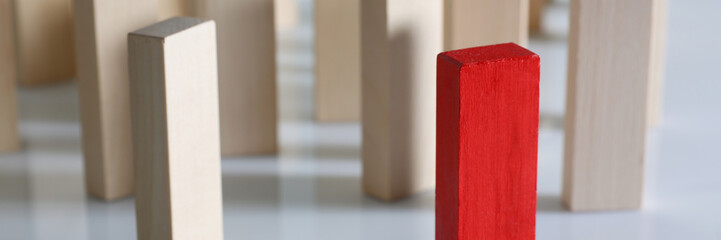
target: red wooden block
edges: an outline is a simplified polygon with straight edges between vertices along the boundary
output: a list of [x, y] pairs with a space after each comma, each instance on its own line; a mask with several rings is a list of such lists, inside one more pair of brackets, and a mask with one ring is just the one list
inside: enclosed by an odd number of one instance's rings
[[437, 58], [437, 142], [436, 239], [468, 240], [489, 239], [511, 239], [516, 240], [535, 239], [537, 155], [539, 108], [539, 87], [540, 57], [532, 52], [515, 44], [509, 43], [440, 53]]

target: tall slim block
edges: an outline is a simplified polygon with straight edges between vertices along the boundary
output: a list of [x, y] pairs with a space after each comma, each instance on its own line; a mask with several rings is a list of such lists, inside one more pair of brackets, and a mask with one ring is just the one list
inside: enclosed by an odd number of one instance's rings
[[437, 72], [437, 137], [436, 238], [440, 240], [502, 239], [529, 240], [535, 239], [536, 187], [538, 139], [540, 58], [535, 54], [515, 44], [509, 43], [444, 52], [438, 55]]
[[645, 154], [647, 103], [651, 49], [653, 0], [572, 0], [570, 4], [569, 62], [565, 130], [563, 200], [570, 210], [614, 210], [640, 208], [642, 200], [643, 169]]
[[158, 0], [158, 6], [157, 8], [158, 12], [158, 20], [165, 20], [172, 17], [179, 16], [185, 16], [189, 15], [189, 1], [196, 1], [194, 0]]
[[360, 119], [360, 107], [361, 95], [360, 84], [361, 80], [360, 49], [360, 0], [346, 0], [342, 1], [332, 0], [316, 0], [315, 5], [315, 22], [316, 36], [315, 40], [316, 62], [315, 105], [315, 118], [319, 121], [356, 121]]
[[0, 152], [16, 150], [20, 147], [18, 128], [16, 93], [16, 73], [15, 50], [12, 11], [12, 0], [0, 0]]
[[540, 29], [542, 22], [544, 5], [546, 4], [547, 0], [529, 0], [529, 29], [532, 31], [536, 31]]
[[101, 199], [110, 200], [132, 194], [134, 186], [133, 179], [133, 168], [130, 120], [130, 105], [126, 33], [155, 22], [157, 16], [155, 0], [75, 0], [74, 4], [76, 35], [76, 45], [78, 61], [78, 86], [82, 127], [86, 188], [90, 194]]
[[648, 125], [652, 127], [658, 125], [661, 121], [663, 109], [663, 96], [666, 47], [668, 0], [653, 0], [653, 12], [651, 34], [651, 49], [649, 77], [648, 108]]
[[434, 188], [435, 122], [435, 55], [443, 49], [442, 0], [417, 1], [413, 0], [362, 0], [361, 5], [362, 123], [362, 176], [363, 186], [366, 193], [381, 200], [389, 201], [399, 199], [421, 191], [430, 190]]
[[277, 152], [277, 118], [274, 15], [273, 0], [204, 0], [202, 1], [193, 1], [190, 7], [191, 16], [215, 20], [217, 25], [219, 90], [220, 106], [221, 150], [224, 155], [255, 154], [265, 154]]
[[217, 67], [215, 23], [211, 21], [176, 17], [133, 32], [128, 36], [132, 105], [132, 126], [136, 175], [136, 186], [135, 199], [138, 239], [142, 240], [173, 239], [199, 239], [218, 240], [223, 239], [220, 157]]
[[76, 76], [76, 66], [72, 4], [73, 0], [14, 0], [15, 18], [15, 30], [17, 42], [17, 73], [21, 84], [30, 86], [47, 84], [70, 80]]
[[482, 45], [495, 44], [513, 42], [523, 46], [527, 45], [529, 26], [529, 0], [444, 0], [444, 49], [448, 50], [472, 47]]

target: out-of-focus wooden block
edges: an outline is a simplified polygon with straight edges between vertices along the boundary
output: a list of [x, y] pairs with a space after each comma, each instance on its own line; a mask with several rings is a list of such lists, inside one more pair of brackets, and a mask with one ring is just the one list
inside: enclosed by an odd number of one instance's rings
[[18, 123], [16, 95], [16, 75], [15, 52], [12, 9], [13, 0], [0, 0], [0, 152], [11, 151], [16, 150], [20, 148], [20, 143], [18, 129]]
[[164, 20], [172, 17], [179, 16], [185, 16], [189, 15], [189, 7], [190, 1], [197, 1], [195, 0], [158, 0], [158, 6], [157, 8], [158, 12], [158, 20]]
[[434, 162], [435, 154], [435, 56], [443, 49], [443, 0], [418, 1], [414, 0], [362, 0], [361, 5], [362, 107], [362, 137], [363, 185], [366, 193], [381, 200], [390, 201], [405, 197], [418, 192], [432, 189], [434, 185], [435, 166]]
[[110, 200], [132, 194], [134, 186], [130, 115], [130, 103], [128, 71], [127, 33], [157, 21], [156, 0], [75, 0], [75, 13], [76, 45], [78, 61], [78, 86], [82, 127], [86, 188], [91, 195], [106, 200]]
[[646, 133], [647, 100], [651, 50], [653, 0], [572, 0], [570, 6], [571, 11], [569, 41], [569, 72], [565, 128], [565, 150], [563, 199], [570, 211], [634, 209], [641, 206]]
[[130, 68], [130, 88], [132, 104], [132, 125], [136, 178], [135, 199], [138, 239], [143, 240], [168, 239], [198, 239], [223, 240], [218, 103], [218, 93], [215, 26], [213, 21], [176, 17], [133, 32], [128, 37]]
[[529, 29], [532, 31], [536, 31], [540, 29], [542, 23], [542, 19], [544, 6], [546, 4], [547, 0], [530, 0], [529, 7]]
[[437, 137], [436, 238], [440, 240], [505, 239], [535, 239], [536, 193], [539, 112], [539, 86], [540, 60], [539, 56], [513, 43], [444, 52], [438, 55], [437, 74]]
[[76, 76], [76, 67], [72, 5], [72, 0], [15, 0], [15, 25], [17, 52], [17, 66], [20, 83], [24, 85], [40, 85], [70, 80]]
[[658, 125], [661, 121], [663, 109], [663, 96], [666, 47], [667, 22], [668, 0], [653, 0], [653, 10], [651, 50], [650, 62], [651, 61], [649, 76], [648, 109], [648, 125], [652, 127]]
[[[299, 24], [300, 20], [300, 11], [299, 7], [298, 0], [274, 0], [275, 12], [275, 26], [277, 29], [284, 30], [290, 29], [295, 27]], [[343, 0], [339, 2], [344, 2]]]
[[217, 25], [219, 86], [220, 108], [221, 150], [224, 155], [255, 154], [268, 154], [277, 152], [277, 123], [275, 41], [273, 0], [205, 0], [193, 2], [190, 11], [192, 16], [215, 20]]
[[315, 0], [315, 16], [316, 36], [315, 40], [316, 60], [315, 107], [315, 118], [319, 121], [356, 121], [360, 119], [360, 84], [361, 80], [360, 51], [360, 0], [346, 0], [342, 1], [332, 0]]
[[448, 50], [465, 48], [483, 45], [513, 42], [520, 45], [525, 46], [528, 40], [529, 12], [529, 0], [445, 0], [444, 13], [444, 48]]

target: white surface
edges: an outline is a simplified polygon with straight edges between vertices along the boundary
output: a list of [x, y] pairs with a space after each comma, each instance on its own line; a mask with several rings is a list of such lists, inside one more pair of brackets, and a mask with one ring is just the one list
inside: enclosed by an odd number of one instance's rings
[[[664, 116], [661, 125], [649, 133], [645, 201], [643, 210], [618, 212], [568, 213], [560, 205], [561, 170], [563, 137], [561, 126], [565, 95], [567, 4], [553, 4], [546, 9], [544, 33], [533, 35], [529, 47], [543, 57], [541, 96], [542, 121], [539, 142], [539, 201], [537, 219], [537, 239], [674, 239], [721, 240], [721, 128], [721, 66], [721, 49], [717, 47], [721, 39], [719, 31], [721, 0], [673, 0], [670, 4], [670, 30]], [[309, 16], [310, 6], [303, 0], [303, 23], [299, 29], [282, 33], [279, 39], [279, 77], [281, 153], [276, 156], [223, 159], [224, 221], [226, 239], [434, 239], [434, 197], [432, 191], [391, 205], [379, 202], [361, 195], [359, 158], [360, 128], [358, 124], [317, 124], [312, 121], [312, 33]], [[67, 84], [53, 87], [21, 90], [19, 96], [22, 120], [21, 131], [25, 144], [24, 152], [0, 155], [0, 239], [135, 239], [134, 203], [130, 197], [110, 204], [85, 197], [82, 176], [82, 160], [75, 85]]]

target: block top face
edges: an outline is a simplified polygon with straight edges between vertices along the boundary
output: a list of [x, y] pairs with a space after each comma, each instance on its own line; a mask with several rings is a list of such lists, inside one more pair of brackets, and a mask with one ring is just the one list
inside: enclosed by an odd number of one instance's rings
[[191, 28], [205, 23], [214, 23], [214, 21], [194, 18], [184, 17], [175, 17], [159, 22], [132, 32], [128, 35], [135, 35], [163, 39]]
[[437, 56], [440, 58], [443, 57], [459, 66], [477, 63], [500, 60], [502, 59], [523, 58], [539, 58], [538, 55], [524, 48], [513, 43], [505, 43], [503, 44], [491, 45], [485, 46], [454, 50], [441, 53]]

